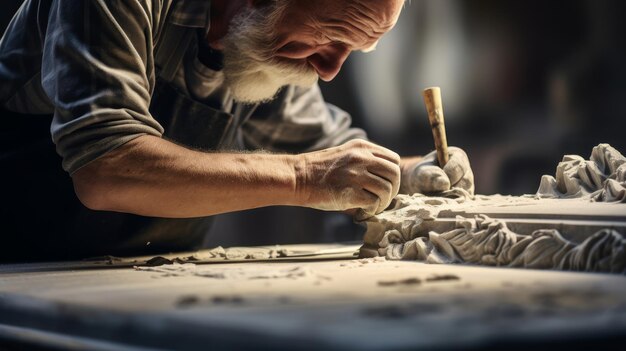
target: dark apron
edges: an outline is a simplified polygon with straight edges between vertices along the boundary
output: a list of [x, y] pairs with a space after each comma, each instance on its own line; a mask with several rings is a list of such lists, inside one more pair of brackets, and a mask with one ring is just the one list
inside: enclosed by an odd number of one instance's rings
[[[121, 213], [88, 210], [76, 197], [70, 176], [61, 168], [61, 159], [56, 152], [50, 136], [50, 124], [53, 116], [20, 114], [4, 110], [0, 127], [0, 167], [2, 174], [0, 205], [1, 226], [0, 261], [66, 260], [105, 255], [123, 256], [192, 250], [199, 248], [210, 228], [212, 218], [172, 219], [147, 217]], [[180, 93], [161, 74], [157, 80], [150, 110], [152, 114], [165, 129], [164, 138], [195, 149], [214, 150], [231, 144], [235, 135], [235, 130], [240, 124], [232, 114], [217, 110], [199, 103]], [[170, 67], [165, 76], [171, 75], [175, 67]], [[175, 66], [179, 64], [178, 60], [168, 64]]]

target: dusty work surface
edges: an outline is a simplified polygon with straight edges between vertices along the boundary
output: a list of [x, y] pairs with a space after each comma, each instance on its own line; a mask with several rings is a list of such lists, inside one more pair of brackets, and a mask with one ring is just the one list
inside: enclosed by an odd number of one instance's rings
[[39, 345], [82, 345], [90, 349], [152, 348], [175, 349], [207, 349], [214, 347], [237, 349], [343, 349], [365, 350], [485, 348], [522, 349], [565, 342], [574, 347], [601, 349], [616, 341], [623, 344], [626, 333], [626, 278], [618, 275], [578, 273], [449, 265], [430, 265], [416, 262], [390, 261], [379, 258], [358, 260], [348, 258], [334, 260], [194, 263], [180, 263], [151, 267], [108, 267], [75, 269], [76, 264], [57, 264], [54, 270], [38, 270], [32, 265], [3, 266], [0, 270], [0, 340], [39, 340]]

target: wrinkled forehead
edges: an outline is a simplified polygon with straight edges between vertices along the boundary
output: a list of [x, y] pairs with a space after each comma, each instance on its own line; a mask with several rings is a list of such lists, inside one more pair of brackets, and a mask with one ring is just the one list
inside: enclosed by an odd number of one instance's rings
[[306, 11], [311, 24], [326, 40], [346, 42], [359, 49], [364, 50], [373, 47], [382, 36], [394, 27], [405, 1], [401, 0], [315, 0], [311, 1], [301, 0], [292, 0], [293, 4], [301, 11]]

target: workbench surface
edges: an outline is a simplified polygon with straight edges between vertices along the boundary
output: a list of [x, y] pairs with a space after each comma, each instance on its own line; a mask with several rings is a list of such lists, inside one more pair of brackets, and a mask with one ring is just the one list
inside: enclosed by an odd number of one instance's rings
[[0, 339], [10, 346], [31, 345], [62, 348], [115, 349], [196, 349], [200, 348], [261, 349], [344, 349], [365, 350], [487, 348], [521, 348], [543, 346], [556, 342], [583, 347], [607, 347], [616, 341], [623, 344], [626, 333], [626, 278], [618, 275], [576, 273], [451, 265], [431, 265], [413, 262], [386, 261], [382, 258], [358, 260], [347, 255], [343, 258], [247, 262], [187, 263], [150, 267], [110, 266], [106, 265], [79, 267], [72, 263], [51, 265], [14, 265], [0, 267]]

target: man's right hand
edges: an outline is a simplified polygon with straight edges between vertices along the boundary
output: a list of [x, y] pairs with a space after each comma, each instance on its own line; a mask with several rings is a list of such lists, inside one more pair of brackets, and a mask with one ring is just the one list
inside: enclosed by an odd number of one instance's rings
[[340, 146], [320, 151], [302, 154], [296, 170], [297, 182], [297, 194], [302, 200], [304, 206], [325, 210], [343, 211], [354, 209], [362, 209], [368, 217], [382, 212], [397, 194], [400, 186], [400, 156], [392, 151], [364, 140], [352, 140]]

